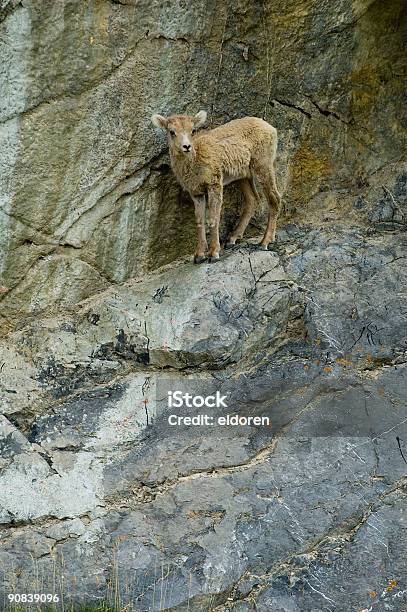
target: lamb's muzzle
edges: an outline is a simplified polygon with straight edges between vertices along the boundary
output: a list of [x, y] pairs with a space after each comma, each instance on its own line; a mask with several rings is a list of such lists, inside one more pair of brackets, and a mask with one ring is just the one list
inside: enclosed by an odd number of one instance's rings
[[[259, 247], [267, 251], [269, 242], [274, 241], [278, 214], [281, 206], [281, 197], [277, 189], [274, 165], [277, 147], [277, 130], [265, 121], [255, 117], [247, 117], [235, 120], [209, 131], [192, 134], [206, 122], [207, 114], [203, 110], [193, 116], [177, 115], [166, 117], [157, 114], [152, 116], [152, 122], [158, 127], [167, 131], [172, 169], [182, 187], [189, 192], [194, 203], [198, 234], [198, 243], [194, 259], [195, 263], [200, 263], [208, 257], [210, 262], [219, 259], [220, 248], [219, 235], [219, 227], [223, 196], [223, 186], [232, 182], [239, 182], [245, 197], [245, 206], [236, 228], [229, 237], [226, 246], [233, 246], [237, 240], [241, 239], [259, 201], [259, 197], [254, 181], [255, 177], [263, 189], [269, 205], [269, 215], [267, 227]], [[205, 220], [206, 211], [211, 237], [209, 252], [206, 239]]]

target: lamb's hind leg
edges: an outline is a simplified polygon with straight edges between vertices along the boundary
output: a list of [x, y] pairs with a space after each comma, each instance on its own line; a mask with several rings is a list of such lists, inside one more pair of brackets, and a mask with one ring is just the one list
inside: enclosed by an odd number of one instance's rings
[[229, 237], [227, 242], [226, 247], [230, 247], [234, 245], [238, 239], [242, 238], [249, 222], [252, 217], [259, 199], [258, 196], [257, 191], [252, 178], [248, 179], [243, 179], [239, 181], [240, 186], [244, 194], [245, 202], [242, 214], [236, 227]]
[[256, 174], [264, 190], [269, 206], [268, 224], [263, 238], [260, 244], [261, 249], [266, 250], [268, 249], [268, 244], [276, 239], [275, 238], [277, 220], [281, 205], [281, 196], [277, 188], [274, 169], [272, 166], [269, 168], [263, 168], [258, 170]]

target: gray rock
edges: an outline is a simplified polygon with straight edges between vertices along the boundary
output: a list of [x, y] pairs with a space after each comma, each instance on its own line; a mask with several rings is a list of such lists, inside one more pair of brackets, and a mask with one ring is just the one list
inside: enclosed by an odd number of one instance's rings
[[[378, 568], [390, 549], [401, 559], [402, 536], [395, 520], [404, 492], [407, 427], [405, 415], [405, 312], [401, 295], [405, 282], [403, 234], [366, 236], [359, 230], [338, 230], [324, 233], [287, 226], [280, 234], [277, 250], [264, 254], [249, 246], [238, 247], [215, 266], [192, 267], [189, 262], [173, 264], [143, 279], [128, 282], [81, 304], [75, 314], [39, 320], [8, 336], [7, 348], [16, 381], [29, 369], [33, 388], [42, 393], [37, 415], [28, 415], [22, 402], [22, 433], [4, 418], [1, 481], [2, 560], [4, 565], [19, 567], [19, 589], [27, 589], [39, 577], [52, 592], [51, 568], [75, 583], [74, 602], [120, 601], [131, 609], [234, 610], [338, 609], [367, 606], [369, 589], [377, 591], [378, 605], [397, 605], [404, 594], [380, 598], [391, 570]], [[170, 425], [168, 415], [189, 416], [206, 411], [167, 406], [168, 389], [207, 395], [219, 391], [228, 404], [206, 410], [215, 421], [226, 414], [269, 418], [269, 425], [208, 426]], [[400, 585], [406, 576], [402, 565], [394, 561], [394, 577]], [[171, 330], [163, 324], [175, 313], [180, 317]], [[350, 572], [364, 587], [347, 587]], [[168, 333], [168, 347], [159, 347], [160, 334]], [[3, 573], [6, 591], [16, 577]], [[359, 334], [364, 322], [370, 319], [370, 333]], [[26, 560], [37, 557], [37, 575]], [[188, 292], [177, 280], [187, 278]], [[199, 309], [199, 294], [208, 302]], [[148, 350], [149, 359], [137, 359]], [[161, 370], [163, 362], [173, 369]]]
[[[49, 2], [0, 2], [0, 144], [0, 290], [2, 331], [0, 345], [0, 601], [7, 601], [7, 593], [57, 593], [64, 601], [55, 610], [103, 604], [132, 611], [239, 611], [402, 610], [406, 608], [405, 521], [407, 443], [406, 386], [407, 342], [406, 277], [405, 56], [405, 14], [401, 0], [389, 2], [291, 3], [172, 2]], [[264, 116], [279, 130], [278, 181], [285, 200], [276, 243], [266, 253], [255, 249], [265, 210], [259, 210], [244, 241], [214, 264], [192, 265], [195, 233], [192, 205], [171, 174], [165, 140], [150, 124], [151, 112], [195, 111], [206, 107], [213, 125], [244, 115]], [[221, 394], [228, 407], [168, 406], [168, 390], [200, 395]], [[226, 190], [222, 236], [233, 226], [241, 199], [234, 187]], [[187, 423], [199, 414], [212, 418], [203, 427]], [[246, 419], [238, 425], [220, 424], [227, 415]]]

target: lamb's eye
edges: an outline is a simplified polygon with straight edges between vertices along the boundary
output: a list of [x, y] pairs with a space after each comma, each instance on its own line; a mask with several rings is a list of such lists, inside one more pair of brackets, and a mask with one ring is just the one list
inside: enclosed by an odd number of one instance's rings
[[175, 136], [176, 135], [174, 130], [170, 130], [170, 134], [171, 136]]

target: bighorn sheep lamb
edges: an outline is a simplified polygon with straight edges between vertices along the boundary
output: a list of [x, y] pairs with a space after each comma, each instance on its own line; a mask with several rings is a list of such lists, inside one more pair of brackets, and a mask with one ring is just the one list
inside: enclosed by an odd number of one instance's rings
[[219, 234], [219, 225], [224, 185], [238, 180], [245, 197], [245, 205], [239, 222], [227, 241], [227, 246], [233, 245], [241, 238], [252, 216], [259, 197], [253, 180], [255, 176], [263, 188], [269, 204], [268, 226], [259, 247], [267, 251], [268, 244], [275, 239], [276, 223], [281, 201], [281, 197], [277, 189], [274, 167], [277, 145], [277, 130], [261, 118], [250, 117], [234, 120], [214, 129], [193, 135], [193, 132], [205, 123], [207, 116], [206, 111], [200, 111], [195, 116], [177, 115], [166, 117], [156, 114], [151, 118], [154, 125], [167, 131], [172, 169], [182, 187], [189, 192], [194, 203], [198, 234], [198, 243], [194, 258], [195, 264], [205, 261], [208, 247], [206, 238], [205, 221], [206, 200], [208, 205], [208, 222], [211, 232], [211, 240], [208, 255], [209, 261], [218, 260], [220, 251]]

